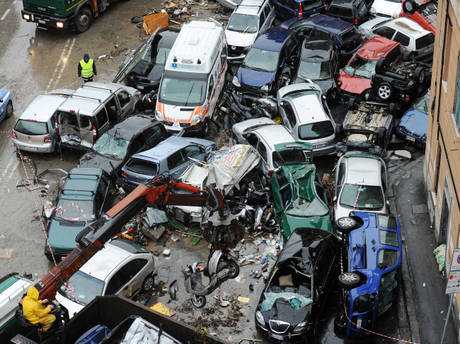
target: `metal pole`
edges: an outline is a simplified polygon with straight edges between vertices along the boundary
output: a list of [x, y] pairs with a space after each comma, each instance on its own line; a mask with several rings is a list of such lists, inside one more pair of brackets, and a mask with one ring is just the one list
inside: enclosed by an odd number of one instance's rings
[[443, 344], [444, 342], [445, 335], [447, 327], [448, 322], [450, 317], [451, 310], [453, 302], [453, 293], [450, 294], [450, 298], [447, 315], [446, 317], [444, 326], [442, 334], [441, 343], [439, 344]]

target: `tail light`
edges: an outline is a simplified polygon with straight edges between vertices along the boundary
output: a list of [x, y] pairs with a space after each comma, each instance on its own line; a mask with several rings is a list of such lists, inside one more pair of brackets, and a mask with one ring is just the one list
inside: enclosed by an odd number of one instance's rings
[[92, 124], [91, 129], [93, 137], [93, 140], [96, 140], [97, 136], [97, 130], [94, 124]]
[[51, 143], [51, 137], [49, 134], [47, 135], [43, 138], [43, 142], [46, 143]]
[[16, 134], [14, 130], [11, 130], [9, 134], [9, 137], [12, 139], [17, 139], [17, 138]]
[[302, 18], [303, 17], [303, 13], [302, 2], [299, 2], [299, 18]]

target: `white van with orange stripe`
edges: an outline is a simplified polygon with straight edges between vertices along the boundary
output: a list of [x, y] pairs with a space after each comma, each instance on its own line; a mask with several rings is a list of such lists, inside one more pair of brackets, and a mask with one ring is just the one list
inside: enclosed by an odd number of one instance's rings
[[156, 118], [164, 123], [168, 130], [178, 132], [183, 130], [202, 132], [206, 130], [209, 119], [213, 113], [224, 85], [227, 62], [227, 54], [225, 37], [223, 28], [219, 23], [212, 21], [193, 21], [189, 23], [184, 24], [172, 48], [167, 59], [164, 72], [159, 89], [156, 107]]

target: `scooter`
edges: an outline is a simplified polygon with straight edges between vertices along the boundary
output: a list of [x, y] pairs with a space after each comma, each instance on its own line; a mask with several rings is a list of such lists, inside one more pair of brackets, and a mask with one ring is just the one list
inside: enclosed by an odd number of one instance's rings
[[[194, 307], [201, 308], [206, 305], [206, 296], [213, 292], [216, 289], [224, 282], [230, 279], [236, 278], [239, 274], [239, 267], [236, 261], [223, 251], [221, 250], [215, 250], [211, 255], [206, 266], [202, 263], [196, 263], [186, 266], [183, 271], [185, 279], [185, 287], [187, 292], [191, 294], [191, 301]], [[209, 283], [206, 285], [203, 284], [203, 274], [209, 276]]]

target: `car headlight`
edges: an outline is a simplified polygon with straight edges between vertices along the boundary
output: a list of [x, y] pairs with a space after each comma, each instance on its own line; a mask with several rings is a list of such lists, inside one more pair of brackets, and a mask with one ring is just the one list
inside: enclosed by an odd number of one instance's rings
[[64, 23], [62, 22], [56, 22], [56, 27], [61, 29], [64, 28]]
[[268, 92], [269, 90], [269, 86], [267, 85], [263, 85], [265, 86], [261, 87], [261, 90], [265, 92]]
[[261, 312], [260, 311], [256, 311], [255, 316], [258, 323], [262, 325], [265, 325], [265, 320]]
[[237, 87], [241, 87], [241, 85], [237, 77], [238, 76], [234, 76], [233, 81], [232, 79], [232, 84]]
[[198, 124], [199, 123], [203, 120], [203, 116], [198, 115], [194, 115], [191, 120], [191, 124], [194, 125]]
[[25, 20], [30, 20], [30, 15], [28, 14], [24, 14], [23, 17]]
[[164, 120], [164, 116], [163, 113], [159, 112], [161, 111], [156, 111], [156, 119], [160, 121], [163, 121]]
[[307, 322], [302, 322], [300, 323], [295, 327], [293, 331], [294, 333], [298, 333], [303, 331], [305, 330], [307, 326]]

